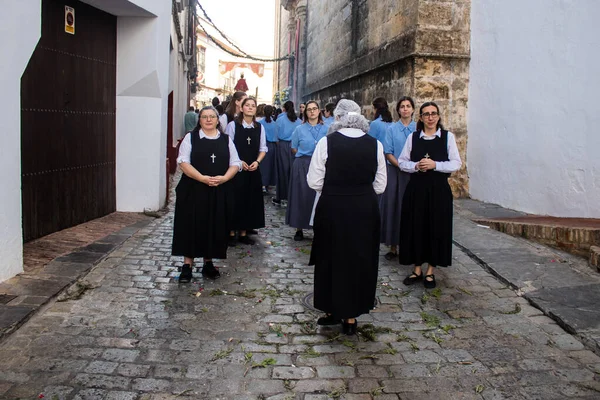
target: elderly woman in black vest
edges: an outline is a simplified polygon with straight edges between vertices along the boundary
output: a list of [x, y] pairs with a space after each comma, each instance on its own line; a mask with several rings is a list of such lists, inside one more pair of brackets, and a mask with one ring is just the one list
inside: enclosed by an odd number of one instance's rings
[[362, 314], [368, 313], [373, 308], [378, 274], [380, 227], [380, 216], [377, 195], [383, 193], [387, 184], [385, 159], [382, 144], [367, 134], [370, 124], [361, 114], [361, 107], [351, 100], [341, 99], [334, 111], [335, 121], [329, 128], [327, 137], [319, 141], [313, 154], [307, 177], [308, 186], [320, 193], [314, 216], [314, 237], [309, 265], [315, 265], [314, 293], [314, 306], [327, 314], [317, 321], [319, 325], [335, 325], [341, 323], [345, 334], [351, 335], [356, 333], [357, 325], [356, 318]]
[[176, 199], [174, 217], [174, 229], [172, 247], [172, 255], [185, 257], [179, 280], [182, 283], [191, 281], [193, 260], [197, 257], [204, 257], [204, 262], [202, 272], [203, 276], [213, 279], [219, 278], [220, 274], [213, 264], [212, 258], [225, 259], [228, 243], [229, 227], [232, 219], [233, 205], [233, 193], [230, 181], [241, 168], [241, 162], [232, 140], [218, 130], [218, 113], [214, 107], [206, 106], [200, 110], [198, 124], [192, 131], [185, 136], [180, 146], [177, 161], [183, 173], [182, 177], [176, 189]]

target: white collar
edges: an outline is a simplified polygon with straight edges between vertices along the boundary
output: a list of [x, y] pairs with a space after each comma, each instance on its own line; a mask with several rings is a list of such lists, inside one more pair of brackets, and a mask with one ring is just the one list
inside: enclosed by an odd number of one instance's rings
[[356, 128], [342, 128], [337, 131], [339, 132], [345, 136], [353, 138], [356, 138], [364, 136], [365, 134], [366, 133], [361, 130]]
[[[441, 139], [441, 130], [439, 129], [435, 132], [434, 136], [440, 137]], [[422, 137], [426, 136], [423, 130], [422, 132], [421, 130], [419, 138], [424, 138]]]
[[245, 128], [254, 128], [254, 127], [253, 123], [248, 124], [245, 120], [242, 120], [242, 126]]
[[199, 135], [201, 139], [203, 138], [212, 139], [212, 140], [216, 139], [220, 137], [220, 133], [218, 129], [217, 130], [217, 135], [215, 137], [211, 137], [207, 136], [200, 128]]

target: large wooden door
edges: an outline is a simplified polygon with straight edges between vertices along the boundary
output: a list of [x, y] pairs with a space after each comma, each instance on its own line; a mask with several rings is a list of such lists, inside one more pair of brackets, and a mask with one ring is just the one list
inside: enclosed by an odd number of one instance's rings
[[[116, 47], [116, 17], [77, 1], [42, 0], [42, 36], [21, 79], [21, 107], [22, 196], [24, 241], [28, 241], [48, 234], [114, 212], [116, 206], [115, 161]], [[65, 5], [75, 8], [75, 35], [65, 33]]]

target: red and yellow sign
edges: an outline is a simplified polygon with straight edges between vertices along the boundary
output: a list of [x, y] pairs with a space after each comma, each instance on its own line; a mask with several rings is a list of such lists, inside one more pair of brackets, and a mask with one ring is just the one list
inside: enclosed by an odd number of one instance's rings
[[75, 35], [75, 12], [74, 8], [67, 6], [65, 6], [65, 32], [71, 34]]

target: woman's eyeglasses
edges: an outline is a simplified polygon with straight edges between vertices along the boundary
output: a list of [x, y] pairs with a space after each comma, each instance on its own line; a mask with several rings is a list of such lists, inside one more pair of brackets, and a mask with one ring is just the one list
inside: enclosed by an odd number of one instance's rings
[[432, 112], [430, 113], [425, 113], [421, 114], [421, 117], [424, 118], [435, 118], [439, 116], [439, 113], [437, 112]]
[[217, 116], [213, 115], [204, 115], [200, 117], [200, 118], [204, 120], [208, 120], [217, 119]]

